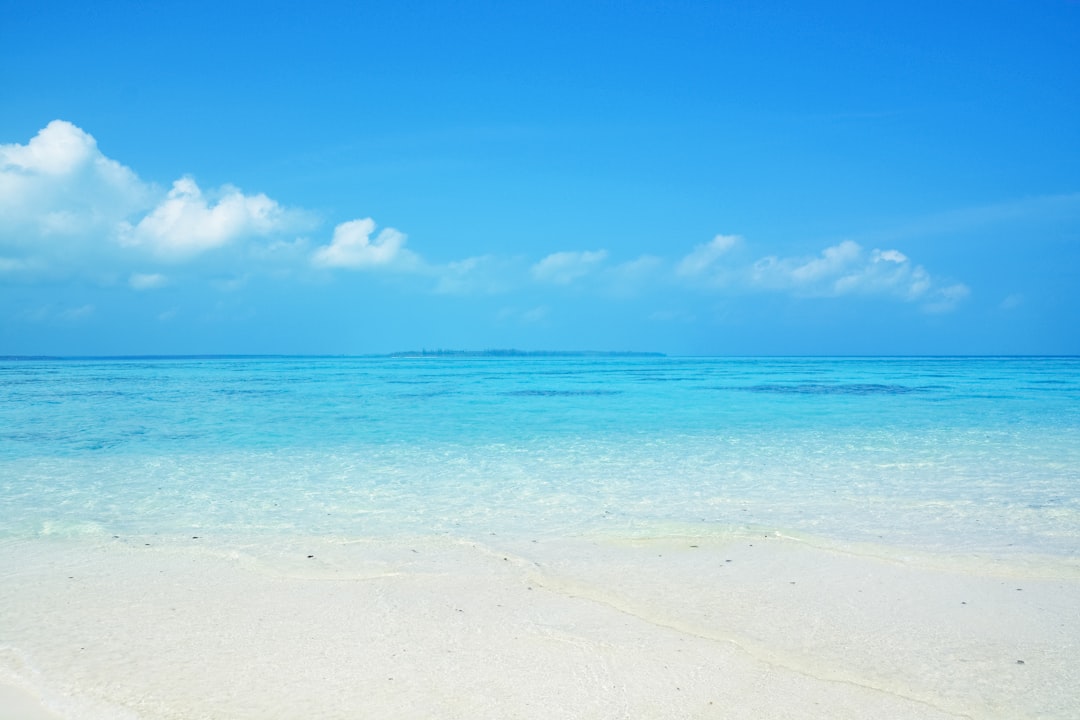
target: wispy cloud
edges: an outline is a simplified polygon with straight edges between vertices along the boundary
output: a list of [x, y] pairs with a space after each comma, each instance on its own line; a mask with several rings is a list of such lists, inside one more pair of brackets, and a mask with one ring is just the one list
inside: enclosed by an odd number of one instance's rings
[[756, 261], [750, 269], [749, 280], [752, 286], [763, 289], [785, 291], [804, 296], [887, 295], [906, 301], [923, 301], [928, 311], [939, 312], [951, 309], [969, 293], [963, 284], [940, 286], [922, 266], [913, 264], [906, 255], [895, 249], [875, 249], [868, 252], [857, 243], [848, 240], [826, 248], [815, 257], [787, 257], [767, 256]]
[[550, 309], [546, 304], [524, 309], [525, 310], [515, 307], [504, 307], [496, 314], [496, 319], [501, 322], [509, 322], [527, 325], [533, 325], [542, 323], [546, 321], [550, 314]]
[[929, 215], [904, 223], [892, 228], [862, 236], [858, 239], [876, 243], [891, 243], [917, 237], [929, 237], [948, 234], [953, 235], [1000, 226], [1004, 226], [1021, 221], [1028, 223], [1045, 220], [1050, 221], [1057, 219], [1080, 219], [1080, 192], [1074, 192], [1021, 198], [990, 204], [962, 208]]
[[639, 294], [656, 281], [664, 271], [665, 261], [656, 255], [646, 254], [631, 260], [617, 264], [604, 270], [604, 278], [606, 285], [606, 292], [610, 295], [617, 297], [627, 297]]
[[168, 282], [166, 276], [159, 273], [134, 273], [129, 278], [129, 286], [136, 290], [149, 290], [164, 287]]
[[70, 322], [76, 322], [88, 317], [94, 313], [95, 307], [90, 304], [84, 305], [64, 310], [59, 313], [58, 317], [62, 320]]
[[436, 278], [433, 290], [436, 294], [455, 295], [488, 295], [509, 292], [523, 283], [524, 261], [520, 258], [506, 258], [488, 254], [429, 267], [426, 272]]
[[1009, 311], [1020, 307], [1024, 302], [1024, 296], [1019, 293], [1011, 293], [1003, 299], [999, 305], [1000, 309]]
[[711, 270], [717, 261], [741, 242], [741, 237], [734, 235], [720, 235], [715, 236], [710, 242], [697, 245], [689, 254], [682, 258], [677, 267], [677, 274], [684, 276], [699, 276]]
[[17, 321], [32, 323], [54, 323], [58, 321], [62, 323], [75, 323], [92, 316], [95, 312], [95, 306], [91, 304], [85, 304], [77, 306], [57, 307], [51, 303], [31, 308], [25, 308], [13, 314]]
[[531, 270], [532, 277], [540, 281], [563, 285], [569, 284], [593, 271], [609, 255], [605, 249], [594, 251], [565, 251], [553, 253], [545, 257], [534, 265]]
[[964, 300], [970, 295], [970, 289], [961, 283], [940, 287], [930, 289], [923, 298], [922, 308], [928, 313], [943, 313], [952, 311]]
[[855, 241], [847, 240], [825, 248], [815, 255], [782, 256], [766, 255], [755, 260], [730, 257], [734, 248], [751, 249], [741, 237], [733, 235], [717, 235], [712, 241], [698, 245], [675, 265], [675, 276], [700, 291], [725, 293], [731, 295], [765, 292], [781, 293], [798, 297], [886, 296], [905, 302], [920, 302], [927, 312], [943, 312], [952, 309], [970, 293], [964, 284], [942, 284], [922, 266], [914, 263], [898, 249], [865, 249]]

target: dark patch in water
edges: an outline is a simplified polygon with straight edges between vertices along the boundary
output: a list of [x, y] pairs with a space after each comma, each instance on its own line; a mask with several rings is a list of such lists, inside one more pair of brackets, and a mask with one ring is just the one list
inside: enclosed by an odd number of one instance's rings
[[78, 449], [93, 451], [102, 451], [120, 447], [123, 443], [123, 439], [99, 439], [97, 440], [87, 440], [73, 445]]
[[435, 391], [423, 392], [401, 393], [396, 395], [397, 398], [404, 399], [425, 399], [443, 396], [460, 394], [456, 391], [452, 390], [433, 390]]
[[505, 396], [530, 397], [560, 397], [593, 396], [614, 395], [622, 393], [621, 391], [611, 390], [519, 390], [500, 393]]
[[930, 392], [934, 390], [943, 389], [939, 386], [912, 386], [888, 384], [865, 383], [845, 384], [830, 384], [809, 383], [794, 385], [772, 384], [764, 384], [751, 386], [716, 388], [761, 393], [806, 395], [854, 395], [858, 396], [877, 395], [899, 395]]
[[243, 397], [274, 396], [286, 395], [289, 391], [285, 388], [261, 387], [256, 388], [219, 388], [214, 391], [218, 395]]
[[658, 373], [652, 374], [640, 373], [632, 376], [633, 380], [641, 382], [654, 382], [658, 383], [671, 382], [686, 382], [694, 380], [699, 380], [703, 379], [699, 377], [679, 376], [665, 375]]
[[68, 390], [64, 393], [65, 397], [72, 398], [79, 397], [102, 398], [134, 397], [137, 394], [127, 392], [120, 390]]

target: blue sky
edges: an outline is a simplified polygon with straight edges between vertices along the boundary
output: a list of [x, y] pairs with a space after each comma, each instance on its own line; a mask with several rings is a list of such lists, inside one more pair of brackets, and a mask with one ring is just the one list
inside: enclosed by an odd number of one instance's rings
[[476, 2], [296, 3], [270, 2], [0, 2], [0, 354], [373, 353], [422, 348], [643, 350], [683, 354], [1080, 354], [1080, 3], [1061, 0], [1022, 2]]

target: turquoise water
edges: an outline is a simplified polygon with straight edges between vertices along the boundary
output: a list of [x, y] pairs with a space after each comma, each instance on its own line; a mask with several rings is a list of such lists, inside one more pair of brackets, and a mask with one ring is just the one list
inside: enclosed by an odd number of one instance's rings
[[551, 535], [601, 533], [637, 535], [763, 530], [958, 552], [1080, 553], [1080, 358], [810, 358], [525, 357], [381, 358], [295, 358], [0, 360], [0, 535], [8, 537], [135, 534], [322, 534], [351, 537], [407, 533]]

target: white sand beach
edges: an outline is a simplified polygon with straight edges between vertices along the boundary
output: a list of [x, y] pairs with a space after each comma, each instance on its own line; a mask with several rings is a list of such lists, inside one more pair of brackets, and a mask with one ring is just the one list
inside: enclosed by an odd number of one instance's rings
[[41, 704], [41, 700], [31, 692], [17, 686], [0, 683], [0, 720], [58, 720], [58, 716], [49, 711]]
[[[0, 679], [7, 717], [40, 718], [600, 718], [1073, 718], [1080, 714], [1080, 567], [1073, 561], [1017, 558], [1006, 560], [917, 556], [871, 547], [831, 547], [766, 534], [708, 538], [528, 540], [392, 539], [347, 542], [330, 538], [287, 538], [272, 546], [229, 538], [118, 538], [99, 541], [37, 540], [6, 543], [0, 559]], [[12, 716], [14, 702], [35, 710]]]

